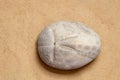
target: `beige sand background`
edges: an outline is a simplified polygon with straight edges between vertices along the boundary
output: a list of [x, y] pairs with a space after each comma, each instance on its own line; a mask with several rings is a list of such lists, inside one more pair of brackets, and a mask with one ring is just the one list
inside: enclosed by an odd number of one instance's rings
[[[0, 80], [120, 80], [120, 0], [0, 0]], [[89, 26], [93, 29], [101, 36], [102, 42], [102, 49], [101, 53], [97, 58], [96, 60], [84, 67], [80, 69], [71, 71], [61, 71], [50, 68], [43, 64], [40, 59], [37, 50], [37, 42], [38, 36], [41, 31], [45, 26], [49, 24], [61, 20], [79, 21]]]

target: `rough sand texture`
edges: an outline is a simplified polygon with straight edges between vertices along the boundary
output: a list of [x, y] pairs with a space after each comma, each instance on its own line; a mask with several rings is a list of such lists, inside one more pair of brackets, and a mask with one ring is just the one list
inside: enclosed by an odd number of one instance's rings
[[[0, 0], [0, 80], [120, 80], [120, 27], [120, 0], [66, 0], [15, 0]], [[80, 69], [71, 71], [61, 71], [55, 70], [44, 65], [41, 61], [38, 55], [37, 48], [37, 41], [40, 31], [47, 25], [54, 22], [60, 21], [61, 20], [71, 20], [81, 22], [87, 25], [88, 25], [100, 35], [102, 40], [102, 50], [99, 56], [97, 57], [95, 61]]]

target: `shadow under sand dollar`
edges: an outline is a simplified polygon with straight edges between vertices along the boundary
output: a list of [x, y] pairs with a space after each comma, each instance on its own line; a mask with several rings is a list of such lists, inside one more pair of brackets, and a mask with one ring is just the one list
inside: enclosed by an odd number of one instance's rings
[[69, 70], [62, 70], [51, 67], [44, 63], [40, 58], [38, 50], [38, 45], [36, 41], [36, 51], [37, 55], [36, 53], [37, 57], [36, 57], [40, 64], [40, 66], [41, 66], [45, 69], [51, 72], [59, 74], [67, 74], [65, 75], [70, 74], [74, 74], [81, 71], [85, 70], [87, 67], [88, 66], [90, 66], [90, 63], [92, 66], [91, 62], [92, 64], [94, 60], [86, 65], [80, 68]]

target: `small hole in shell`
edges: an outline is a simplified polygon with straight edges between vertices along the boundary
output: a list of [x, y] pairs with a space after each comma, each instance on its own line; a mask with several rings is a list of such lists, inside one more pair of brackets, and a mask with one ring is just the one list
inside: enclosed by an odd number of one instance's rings
[[85, 50], [89, 50], [90, 48], [90, 46], [85, 46], [84, 48]]

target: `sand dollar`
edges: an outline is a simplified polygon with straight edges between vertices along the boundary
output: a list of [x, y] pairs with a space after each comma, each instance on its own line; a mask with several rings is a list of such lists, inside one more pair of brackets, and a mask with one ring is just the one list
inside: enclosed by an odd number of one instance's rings
[[78, 22], [61, 21], [52, 24], [44, 28], [44, 29], [40, 34], [38, 41], [38, 48], [39, 54], [43, 62], [50, 66], [54, 68], [65, 70], [69, 70], [79, 68], [87, 64], [96, 58], [99, 53], [100, 53], [101, 43], [100, 39], [97, 33], [95, 32], [91, 29], [85, 25], [79, 22]]

